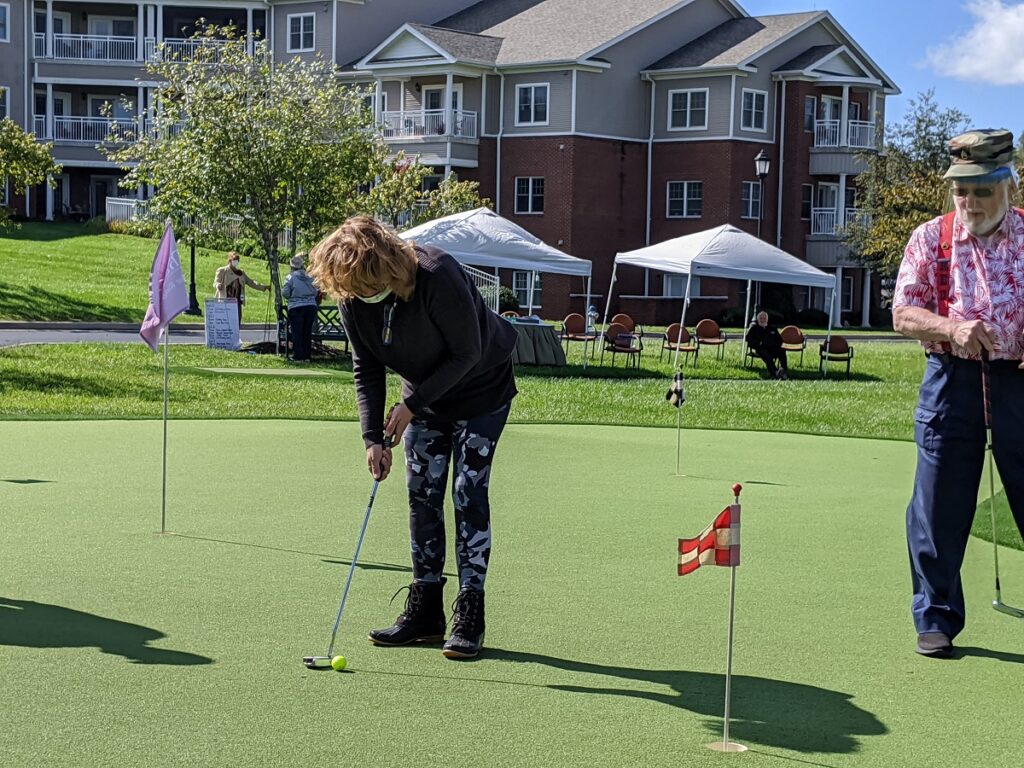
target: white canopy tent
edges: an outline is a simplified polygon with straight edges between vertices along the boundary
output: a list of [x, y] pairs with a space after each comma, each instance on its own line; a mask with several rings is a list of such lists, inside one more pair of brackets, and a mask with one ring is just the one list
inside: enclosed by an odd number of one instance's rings
[[[618, 264], [624, 264], [667, 272], [687, 275], [687, 279], [680, 324], [684, 326], [686, 312], [690, 299], [692, 278], [705, 276], [743, 280], [747, 280], [747, 297], [744, 324], [745, 330], [749, 322], [751, 285], [754, 281], [802, 285], [831, 290], [828, 333], [830, 339], [835, 296], [835, 276], [826, 273], [791, 255], [731, 225], [726, 224], [712, 229], [676, 238], [633, 251], [616, 254], [604, 318], [606, 328]], [[678, 364], [678, 349], [673, 363]]]
[[529, 315], [533, 310], [533, 291], [536, 272], [586, 276], [587, 307], [589, 307], [591, 291], [591, 262], [571, 256], [545, 243], [522, 228], [485, 207], [472, 210], [454, 214], [424, 223], [401, 233], [402, 238], [437, 247], [449, 253], [461, 263], [482, 267], [505, 268], [529, 272]]

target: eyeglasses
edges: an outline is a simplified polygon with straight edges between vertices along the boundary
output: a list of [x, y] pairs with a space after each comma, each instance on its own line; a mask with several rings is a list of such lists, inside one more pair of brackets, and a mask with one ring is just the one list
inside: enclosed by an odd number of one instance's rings
[[964, 198], [971, 194], [977, 198], [988, 198], [993, 196], [995, 191], [994, 187], [953, 187], [952, 194], [956, 197]]

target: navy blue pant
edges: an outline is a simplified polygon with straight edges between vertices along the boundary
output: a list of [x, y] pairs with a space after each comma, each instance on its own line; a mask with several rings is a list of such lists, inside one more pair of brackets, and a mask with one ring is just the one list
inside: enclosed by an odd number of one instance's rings
[[[918, 633], [940, 631], [953, 638], [963, 629], [966, 615], [960, 572], [978, 500], [978, 493], [985, 462], [986, 439], [980, 363], [952, 357], [930, 355], [927, 364], [914, 417], [918, 459], [913, 495], [907, 510], [907, 534], [914, 594], [911, 610]], [[1017, 362], [992, 361], [990, 379], [993, 455], [1018, 528], [1024, 529], [1024, 371], [1017, 370]]]
[[317, 316], [317, 307], [311, 305], [292, 308], [288, 309], [288, 318], [293, 349], [293, 360], [311, 360], [311, 352], [312, 332]]
[[508, 417], [511, 405], [507, 403], [494, 412], [466, 420], [419, 418], [413, 420], [404, 433], [410, 512], [410, 530], [414, 580], [418, 582], [439, 582], [442, 578], [445, 563], [446, 543], [443, 508], [450, 465], [454, 459], [452, 490], [455, 512], [456, 553], [458, 558], [460, 589], [483, 591], [491, 549], [490, 511], [488, 494], [491, 466], [497, 444]]

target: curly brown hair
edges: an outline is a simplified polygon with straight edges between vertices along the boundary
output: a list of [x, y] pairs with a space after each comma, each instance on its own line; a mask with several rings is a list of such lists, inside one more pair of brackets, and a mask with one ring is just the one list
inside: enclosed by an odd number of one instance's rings
[[403, 240], [369, 216], [355, 216], [348, 219], [337, 229], [310, 249], [307, 272], [322, 290], [339, 299], [348, 299], [372, 296], [389, 287], [400, 298], [407, 301], [413, 295], [418, 259], [413, 244]]

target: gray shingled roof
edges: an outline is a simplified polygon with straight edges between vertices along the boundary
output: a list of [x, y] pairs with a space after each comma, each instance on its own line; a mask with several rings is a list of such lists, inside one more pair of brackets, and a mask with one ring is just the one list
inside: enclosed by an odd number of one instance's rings
[[724, 23], [659, 60], [646, 69], [651, 70], [666, 70], [697, 67], [722, 67], [737, 66], [809, 21], [815, 17], [824, 17], [824, 12], [815, 11], [800, 13], [736, 19]]
[[785, 72], [790, 71], [801, 71], [814, 64], [829, 54], [842, 47], [837, 44], [835, 45], [825, 45], [813, 46], [789, 61], [777, 67], [777, 71]]
[[408, 24], [417, 31], [459, 60], [495, 63], [503, 42], [502, 38], [457, 31], [419, 24]]
[[483, 0], [433, 25], [459, 31], [504, 38], [496, 63], [501, 66], [543, 61], [557, 61], [574, 60], [680, 3], [680, 0]]

